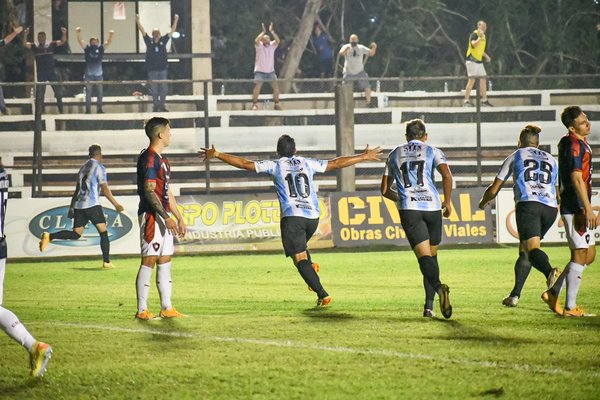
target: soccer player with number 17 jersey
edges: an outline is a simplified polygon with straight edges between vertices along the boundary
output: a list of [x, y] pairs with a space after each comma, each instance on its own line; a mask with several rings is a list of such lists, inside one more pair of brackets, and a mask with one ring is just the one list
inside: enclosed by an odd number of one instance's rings
[[[430, 318], [434, 317], [433, 304], [436, 292], [439, 297], [441, 312], [446, 319], [452, 316], [452, 307], [450, 303], [448, 286], [440, 281], [439, 266], [437, 258], [437, 248], [441, 242], [442, 226], [442, 214], [449, 218], [451, 211], [452, 176], [442, 151], [425, 143], [428, 137], [423, 120], [415, 119], [406, 123], [406, 143], [395, 148], [388, 156], [381, 184], [381, 192], [383, 196], [395, 202], [399, 210], [401, 223], [411, 247], [417, 258], [422, 273], [426, 297], [423, 316]], [[433, 178], [435, 168], [442, 176], [444, 199], [442, 203]]]
[[318, 264], [312, 262], [310, 255], [307, 249], [307, 243], [317, 229], [318, 225], [320, 212], [316, 188], [313, 179], [314, 173], [322, 173], [350, 166], [363, 161], [377, 161], [381, 152], [379, 147], [371, 149], [367, 146], [363, 153], [350, 156], [344, 156], [329, 160], [318, 160], [301, 157], [296, 155], [296, 147], [294, 139], [287, 135], [282, 135], [279, 139], [277, 145], [277, 152], [280, 158], [273, 161], [259, 161], [255, 162], [241, 157], [216, 151], [214, 145], [209, 149], [203, 148], [198, 152], [207, 160], [217, 158], [226, 163], [238, 168], [270, 175], [274, 181], [281, 210], [281, 219], [280, 223], [282, 240], [286, 256], [292, 258], [295, 266], [311, 291], [317, 292], [317, 306], [321, 307], [326, 306], [330, 303], [331, 297], [323, 287], [318, 276], [319, 268]]

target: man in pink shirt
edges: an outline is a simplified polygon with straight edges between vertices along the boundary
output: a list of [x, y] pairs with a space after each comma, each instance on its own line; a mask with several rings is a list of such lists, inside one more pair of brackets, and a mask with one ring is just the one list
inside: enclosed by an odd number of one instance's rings
[[254, 73], [255, 85], [253, 92], [253, 103], [252, 110], [258, 110], [258, 97], [260, 93], [263, 82], [269, 82], [273, 90], [274, 109], [282, 110], [279, 100], [279, 86], [277, 81], [277, 77], [275, 73], [275, 51], [280, 43], [280, 39], [273, 29], [273, 23], [271, 22], [269, 27], [269, 31], [274, 38], [273, 42], [267, 33], [263, 22], [261, 25], [262, 30], [255, 39], [255, 47], [256, 53]]

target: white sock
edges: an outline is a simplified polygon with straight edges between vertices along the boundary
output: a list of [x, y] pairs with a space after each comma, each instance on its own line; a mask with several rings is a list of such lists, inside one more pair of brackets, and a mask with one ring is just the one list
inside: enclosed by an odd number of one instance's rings
[[570, 310], [576, 307], [577, 303], [576, 301], [580, 285], [583, 272], [586, 267], [583, 265], [572, 262], [571, 261], [569, 271], [566, 278], [566, 301], [565, 308]]
[[164, 310], [170, 309], [172, 306], [171, 300], [172, 290], [171, 267], [171, 262], [168, 262], [164, 264], [158, 264], [157, 269], [156, 282], [160, 297], [161, 303], [161, 308]]
[[0, 328], [10, 337], [23, 346], [26, 350], [30, 352], [36, 342], [35, 338], [31, 335], [13, 312], [0, 306]]
[[2, 305], [3, 301], [3, 285], [5, 273], [6, 258], [2, 259], [0, 259], [0, 305]]
[[148, 308], [147, 303], [150, 286], [150, 282], [152, 273], [152, 268], [142, 265], [141, 264], [136, 280], [136, 284], [138, 307], [138, 312], [142, 312]]
[[566, 278], [570, 269], [571, 262], [569, 262], [565, 267], [557, 279], [552, 287], [557, 295], [558, 297], [564, 287]]

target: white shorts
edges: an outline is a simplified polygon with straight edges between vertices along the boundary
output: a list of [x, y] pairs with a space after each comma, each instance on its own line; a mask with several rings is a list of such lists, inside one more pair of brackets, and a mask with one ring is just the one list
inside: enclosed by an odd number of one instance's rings
[[466, 63], [467, 73], [468, 77], [482, 77], [487, 76], [486, 70], [485, 69], [483, 63], [478, 63], [473, 61], [468, 60]]
[[588, 230], [585, 226], [586, 219], [585, 218], [585, 214], [577, 214], [577, 221], [575, 221], [576, 215], [571, 214], [561, 215], [570, 249], [586, 249], [595, 245], [595, 240], [593, 231]]
[[157, 215], [155, 220], [155, 214], [149, 213], [144, 213], [138, 216], [138, 220], [140, 228], [141, 257], [154, 256], [170, 256], [174, 254], [174, 239], [172, 234], [166, 227], [164, 220], [161, 216]]

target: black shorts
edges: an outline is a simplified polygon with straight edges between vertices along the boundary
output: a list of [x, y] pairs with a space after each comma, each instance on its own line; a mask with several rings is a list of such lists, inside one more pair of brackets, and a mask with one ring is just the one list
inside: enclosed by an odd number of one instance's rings
[[318, 227], [319, 219], [312, 219], [301, 217], [283, 217], [280, 223], [282, 241], [286, 257], [291, 257], [307, 250], [307, 243]]
[[535, 201], [527, 201], [525, 202], [518, 202], [516, 208], [516, 217], [517, 229], [519, 233], [519, 240], [524, 241], [536, 236], [542, 238], [555, 222], [558, 209]]
[[401, 224], [409, 242], [412, 248], [425, 240], [429, 240], [431, 246], [436, 246], [441, 243], [442, 227], [442, 214], [441, 210], [435, 211], [401, 210], [400, 211]]
[[[7, 246], [6, 237], [0, 237], [0, 260], [2, 259], [6, 259], [7, 257]], [[0, 285], [2, 285], [2, 282], [0, 282]], [[0, 301], [1, 303], [1, 299]]]
[[98, 205], [92, 207], [84, 209], [74, 209], [74, 228], [83, 227], [90, 221], [95, 225], [102, 223], [106, 223], [106, 221], [103, 210], [102, 206]]

